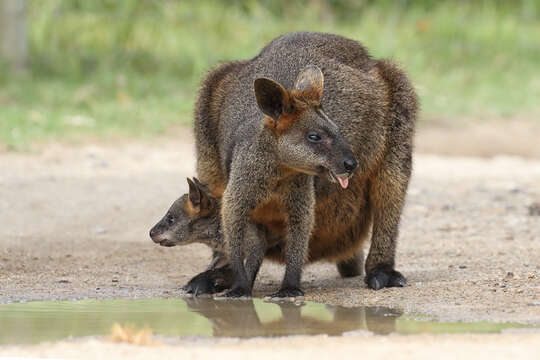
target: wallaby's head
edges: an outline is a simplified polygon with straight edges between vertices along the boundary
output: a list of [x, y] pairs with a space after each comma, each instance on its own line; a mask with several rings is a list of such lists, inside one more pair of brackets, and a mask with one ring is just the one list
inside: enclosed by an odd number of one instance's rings
[[349, 178], [357, 167], [357, 163], [350, 146], [342, 135], [337, 125], [325, 113], [321, 104], [323, 89], [324, 78], [321, 70], [316, 65], [308, 65], [298, 75], [293, 89], [287, 90], [279, 83], [267, 78], [257, 78], [254, 83], [254, 90], [258, 106], [265, 116], [265, 125], [274, 131], [277, 136], [278, 155], [283, 165], [304, 173], [329, 177], [332, 182], [338, 181], [343, 188], [347, 187]]
[[150, 231], [150, 236], [154, 242], [167, 247], [179, 245], [184, 245], [197, 242], [209, 245], [221, 239], [221, 232], [219, 212], [219, 200], [213, 196], [207, 187], [202, 184], [195, 177], [193, 180], [187, 179], [189, 186], [189, 193], [182, 196], [175, 201], [164, 216]]

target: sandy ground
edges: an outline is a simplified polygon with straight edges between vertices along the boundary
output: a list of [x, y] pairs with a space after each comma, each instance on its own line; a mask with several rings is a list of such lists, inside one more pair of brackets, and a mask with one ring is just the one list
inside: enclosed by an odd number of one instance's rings
[[[77, 146], [50, 145], [36, 154], [0, 153], [0, 302], [47, 299], [175, 297], [184, 295], [180, 287], [206, 266], [211, 253], [202, 245], [162, 248], [152, 243], [146, 232], [164, 213], [172, 201], [187, 189], [185, 177], [194, 175], [194, 154], [189, 134], [183, 133], [176, 138], [144, 143]], [[397, 268], [408, 278], [409, 286], [397, 289], [367, 290], [361, 278], [342, 280], [332, 264], [317, 264], [307, 268], [303, 282], [307, 300], [344, 305], [382, 305], [396, 307], [410, 313], [426, 314], [445, 321], [514, 321], [540, 325], [540, 216], [533, 205], [540, 202], [540, 160], [536, 159], [538, 132], [528, 140], [526, 136], [515, 141], [518, 154], [530, 158], [506, 156], [485, 157], [498, 153], [497, 147], [485, 139], [487, 151], [480, 145], [475, 150], [461, 150], [460, 140], [470, 148], [471, 134], [444, 129], [419, 132], [414, 173], [403, 218], [397, 256]], [[40, 355], [84, 358], [84, 354], [102, 354], [92, 358], [106, 358], [115, 354], [138, 358], [164, 355], [174, 350], [177, 355], [200, 354], [202, 359], [218, 349], [225, 358], [232, 357], [234, 349], [256, 349], [262, 354], [273, 355], [276, 341], [283, 356], [292, 355], [299, 341], [304, 343], [299, 358], [310, 357], [315, 350], [319, 355], [357, 352], [377, 358], [387, 357], [392, 350], [416, 358], [449, 357], [448, 348], [463, 354], [479, 354], [492, 358], [516, 358], [540, 347], [540, 333], [523, 335], [447, 336], [304, 338], [218, 342], [211, 347], [188, 343], [146, 348], [112, 345], [94, 340], [27, 347], [0, 348], [0, 355]], [[278, 288], [283, 269], [275, 264], [264, 264], [255, 289], [255, 295], [263, 295]], [[424, 152], [458, 155], [476, 154], [484, 157], [431, 155]], [[432, 140], [441, 138], [438, 149]]]
[[187, 359], [281, 359], [309, 360], [318, 359], [344, 359], [357, 358], [373, 360], [382, 359], [415, 359], [420, 360], [471, 359], [480, 360], [537, 359], [540, 352], [540, 334], [507, 334], [503, 335], [443, 335], [385, 336], [358, 335], [339, 337], [328, 337], [324, 336], [242, 340], [230, 339], [215, 341], [191, 341], [173, 345], [144, 346], [144, 347], [125, 344], [116, 344], [95, 340], [86, 340], [79, 342], [64, 342], [25, 347], [8, 347], [0, 348], [0, 356], [11, 356], [24, 357], [33, 356], [59, 358], [84, 359]]

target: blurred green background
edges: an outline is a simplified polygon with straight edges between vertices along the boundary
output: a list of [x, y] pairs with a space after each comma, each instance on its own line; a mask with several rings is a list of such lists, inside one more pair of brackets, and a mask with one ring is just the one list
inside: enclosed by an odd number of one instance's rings
[[422, 107], [420, 126], [435, 122], [478, 121], [514, 117], [540, 121], [540, 0], [503, 1], [365, 0], [258, 1], [244, 0], [227, 1], [87, 0], [26, 0], [24, 10], [28, 56], [24, 70], [15, 71], [4, 58], [0, 68], [0, 144], [9, 149], [25, 149], [31, 143], [51, 140], [76, 141], [84, 138], [149, 137], [161, 134], [178, 125], [189, 125], [198, 84], [205, 71], [220, 61], [253, 57], [268, 41], [285, 32], [303, 30], [333, 32], [358, 40], [368, 47], [374, 57], [391, 57], [408, 71], [420, 95]]

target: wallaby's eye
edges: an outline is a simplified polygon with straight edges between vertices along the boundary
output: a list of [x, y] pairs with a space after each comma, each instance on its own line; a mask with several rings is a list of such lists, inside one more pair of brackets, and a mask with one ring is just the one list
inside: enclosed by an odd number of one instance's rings
[[175, 222], [175, 218], [173, 216], [169, 215], [166, 220], [166, 221], [168, 225], [171, 225]]
[[315, 133], [309, 133], [307, 136], [308, 140], [312, 142], [317, 143], [321, 141], [321, 136], [319, 134]]

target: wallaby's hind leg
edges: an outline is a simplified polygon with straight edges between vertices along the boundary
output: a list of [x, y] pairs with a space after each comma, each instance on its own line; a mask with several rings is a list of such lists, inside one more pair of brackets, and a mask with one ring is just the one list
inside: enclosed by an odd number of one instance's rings
[[[406, 285], [406, 280], [400, 272], [394, 270], [395, 260], [395, 253], [398, 235], [398, 230], [400, 218], [405, 199], [410, 174], [411, 158], [404, 154], [404, 158], [399, 158], [398, 152], [394, 152], [387, 161], [385, 165], [373, 181], [370, 193], [370, 200], [373, 213], [373, 223], [371, 244], [365, 267], [366, 273], [365, 281], [369, 288], [376, 290], [386, 287], [402, 287]], [[393, 158], [397, 156], [399, 160]]]
[[340, 275], [344, 278], [360, 276], [363, 274], [364, 258], [363, 250], [361, 248], [358, 253], [352, 258], [345, 260], [343, 260], [337, 263], [337, 268]]
[[414, 89], [403, 72], [389, 61], [383, 60], [377, 63], [378, 73], [387, 84], [390, 103], [388, 118], [388, 129], [386, 151], [383, 164], [371, 182], [370, 199], [373, 218], [373, 225], [371, 245], [366, 262], [366, 282], [369, 287], [376, 290], [386, 287], [400, 287], [406, 285], [406, 281], [402, 274], [394, 270], [394, 262], [399, 223], [412, 168], [412, 140], [417, 109], [417, 101]]
[[[397, 168], [391, 170], [383, 168], [377, 178], [373, 181], [372, 190], [370, 194], [372, 203], [373, 215], [373, 226], [371, 244], [365, 267], [366, 271], [366, 276], [365, 281], [369, 288], [376, 290], [386, 287], [402, 287], [406, 285], [406, 280], [400, 272], [394, 270], [395, 260], [395, 253], [398, 234], [399, 223], [405, 197], [410, 169], [401, 171]], [[405, 158], [398, 163], [400, 164], [407, 163]]]

